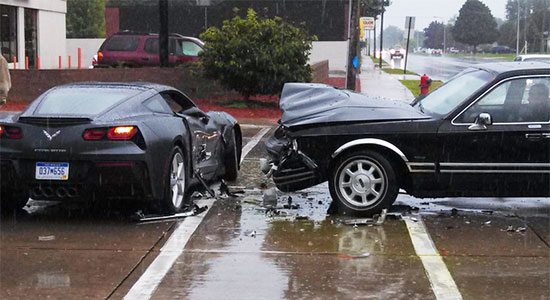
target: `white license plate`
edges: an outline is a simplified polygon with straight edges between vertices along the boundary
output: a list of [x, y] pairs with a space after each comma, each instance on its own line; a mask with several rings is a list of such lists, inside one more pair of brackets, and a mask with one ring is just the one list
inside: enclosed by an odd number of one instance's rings
[[69, 163], [64, 163], [42, 162], [37, 162], [36, 165], [35, 178], [38, 180], [68, 180], [69, 176]]

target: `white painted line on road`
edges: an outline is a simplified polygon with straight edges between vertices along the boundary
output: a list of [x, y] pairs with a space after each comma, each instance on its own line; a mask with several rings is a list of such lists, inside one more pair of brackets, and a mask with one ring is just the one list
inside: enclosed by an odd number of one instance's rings
[[408, 217], [404, 217], [404, 219], [416, 253], [421, 259], [436, 298], [442, 300], [459, 300], [463, 299], [453, 279], [444, 262], [438, 252], [431, 238], [428, 233], [420, 215], [415, 222]]
[[199, 206], [206, 205], [208, 206], [207, 210], [199, 215], [185, 218], [178, 226], [172, 234], [166, 243], [161, 249], [159, 254], [147, 269], [129, 291], [123, 299], [128, 300], [135, 300], [149, 299], [167, 273], [181, 254], [187, 242], [205, 217], [215, 201], [215, 199], [209, 199], [207, 200], [196, 201]]
[[[141, 300], [150, 299], [152, 295], [165, 276], [171, 268], [177, 259], [183, 252], [184, 248], [194, 232], [207, 214], [216, 200], [214, 199], [199, 200], [195, 203], [200, 206], [207, 205], [208, 207], [205, 212], [197, 216], [188, 217], [183, 220], [174, 231], [164, 246], [160, 249], [160, 253], [129, 291], [123, 299], [126, 300]], [[271, 128], [264, 128], [251, 139], [243, 149], [241, 163], [244, 158], [269, 130]]]
[[242, 149], [241, 164], [244, 160], [244, 159], [248, 154], [256, 145], [261, 139], [270, 129], [270, 127], [266, 128], [264, 128], [261, 130], [255, 135], [252, 138]]

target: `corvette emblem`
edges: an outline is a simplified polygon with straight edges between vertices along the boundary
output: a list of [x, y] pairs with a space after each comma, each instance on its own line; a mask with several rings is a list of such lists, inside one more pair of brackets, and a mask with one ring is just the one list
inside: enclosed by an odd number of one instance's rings
[[54, 133], [50, 135], [46, 130], [43, 130], [43, 132], [45, 135], [49, 140], [50, 141], [58, 135], [60, 134], [60, 130], [59, 130]]

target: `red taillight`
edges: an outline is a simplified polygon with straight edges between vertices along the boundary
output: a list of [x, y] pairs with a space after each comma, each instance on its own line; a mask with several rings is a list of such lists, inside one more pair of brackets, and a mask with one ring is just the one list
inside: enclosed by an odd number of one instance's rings
[[21, 128], [16, 127], [0, 126], [0, 137], [5, 138], [14, 139], [18, 139], [22, 138], [22, 132]]
[[83, 137], [86, 140], [98, 140], [102, 139], [105, 135], [106, 134], [104, 129], [89, 129], [84, 132]]
[[102, 52], [98, 51], [97, 56], [97, 60], [98, 62], [102, 62], [104, 56]]
[[138, 132], [138, 128], [134, 126], [116, 126], [118, 127], [104, 128], [98, 128], [88, 129], [84, 131], [83, 136], [84, 140], [102, 140], [106, 139], [111, 140], [129, 140], [133, 138], [136, 134]]
[[115, 140], [128, 140], [132, 138], [137, 132], [137, 128], [133, 126], [116, 126], [118, 127], [111, 128], [107, 134], [108, 139]]

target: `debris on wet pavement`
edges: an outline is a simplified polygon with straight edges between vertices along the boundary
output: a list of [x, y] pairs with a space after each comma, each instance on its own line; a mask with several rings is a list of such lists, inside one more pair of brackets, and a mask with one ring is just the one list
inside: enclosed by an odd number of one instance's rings
[[50, 235], [48, 236], [39, 236], [38, 239], [40, 241], [54, 241], [56, 239], [54, 235]]
[[139, 216], [141, 216], [137, 221], [141, 223], [149, 222], [162, 221], [183, 218], [197, 215], [207, 210], [208, 206], [204, 206], [200, 207], [198, 205], [194, 205], [192, 209], [189, 211], [180, 213], [176, 213], [171, 215], [157, 216], [159, 215], [149, 216], [144, 216], [141, 212], [141, 215], [137, 213], [135, 213]]

